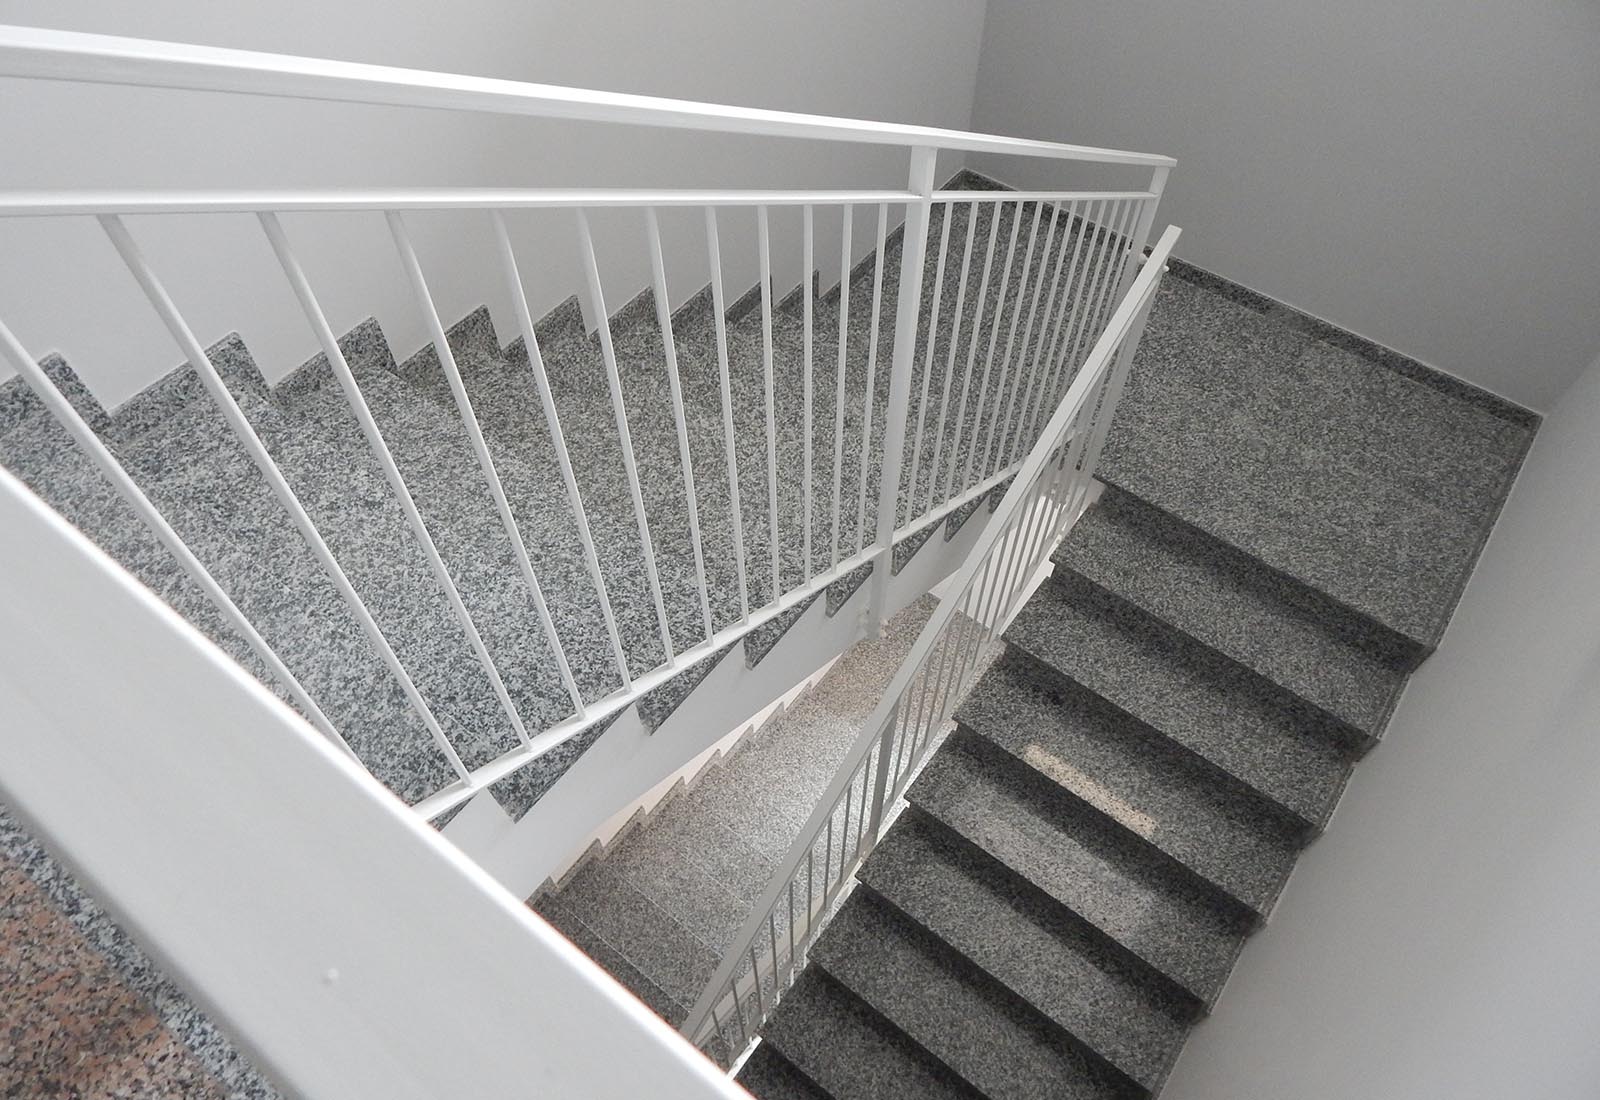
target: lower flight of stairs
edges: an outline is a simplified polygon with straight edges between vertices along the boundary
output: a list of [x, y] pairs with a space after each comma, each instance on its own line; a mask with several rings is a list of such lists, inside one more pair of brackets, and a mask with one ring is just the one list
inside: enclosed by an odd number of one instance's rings
[[1146, 1098], [1159, 1092], [1190, 1030], [1214, 1005], [1248, 937], [1268, 919], [1300, 852], [1326, 827], [1353, 767], [1381, 736], [1407, 678], [1433, 648], [1537, 426], [1537, 417], [1447, 380], [1409, 377], [1364, 355], [1335, 378], [1325, 372], [1334, 335], [1189, 270], [1162, 291], [1101, 471], [1105, 492], [1054, 552], [1055, 575], [1030, 598], [1004, 634], [1005, 650], [956, 710], [956, 729], [907, 790], [907, 807], [858, 871], [854, 890], [810, 950], [798, 981], [781, 1000], [737, 1078], [760, 1099], [866, 1100], [887, 1097]]

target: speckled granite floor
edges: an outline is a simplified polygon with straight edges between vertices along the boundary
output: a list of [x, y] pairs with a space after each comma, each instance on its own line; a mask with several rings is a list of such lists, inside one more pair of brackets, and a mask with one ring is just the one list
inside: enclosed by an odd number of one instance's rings
[[1074, 1098], [1150, 1097], [1159, 1091], [1192, 1025], [1212, 1007], [1249, 935], [1267, 918], [1301, 850], [1326, 825], [1353, 766], [1379, 739], [1408, 676], [1436, 644], [1538, 427], [1534, 414], [1176, 261], [1161, 290], [1100, 470], [1107, 489], [1053, 555], [1057, 570], [1006, 630], [1004, 651], [956, 712], [956, 729], [907, 792], [908, 807], [859, 871], [857, 888], [813, 947], [800, 981], [780, 1003], [739, 1080], [766, 1100], [924, 1095]]
[[196, 1100], [277, 1100], [278, 1094], [75, 882], [0, 806], [0, 1096], [19, 1100], [46, 1097], [77, 1100], [106, 1097], [153, 1100], [182, 1096]]
[[600, 855], [590, 858], [558, 888], [536, 897], [534, 907], [672, 1023], [680, 1024], [797, 833], [937, 603], [927, 596], [891, 619], [880, 638], [862, 641], [843, 655], [813, 688], [682, 789]]

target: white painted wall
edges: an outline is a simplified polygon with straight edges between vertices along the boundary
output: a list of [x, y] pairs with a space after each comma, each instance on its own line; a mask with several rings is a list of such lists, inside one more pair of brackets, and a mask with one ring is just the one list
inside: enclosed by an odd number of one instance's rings
[[[1160, 220], [1184, 226], [1183, 257], [1533, 407], [1545, 410], [1584, 367], [1600, 338], [1600, 206], [1593, 193], [1600, 162], [1600, 5], [1570, 0], [1315, 3], [1310, 0], [1227, 0], [1197, 4], [1080, 0], [1069, 4], [990, 0], [973, 114], [975, 129], [1157, 151], [1179, 158]], [[1008, 183], [1033, 184], [1039, 165], [986, 164]]]
[[[707, 0], [534, 0], [525, 4], [283, 0], [265, 8], [187, 0], [136, 6], [101, 0], [65, 6], [40, 0], [0, 0], [1, 21], [878, 119], [967, 128], [984, 7], [968, 0], [828, 0], [800, 5], [736, 5]], [[904, 186], [907, 161], [901, 151], [694, 135], [193, 93], [0, 80], [0, 188], [355, 185]], [[115, 406], [181, 360], [91, 219], [0, 223], [0, 313], [33, 353], [62, 350], [102, 400]], [[239, 329], [269, 379], [280, 376], [317, 350], [252, 217], [142, 219], [131, 225], [204, 342]], [[380, 216], [304, 215], [284, 220], [337, 331], [376, 314], [402, 357], [426, 342]], [[412, 219], [418, 247], [447, 323], [486, 301], [504, 338], [513, 334], [485, 220], [426, 214]], [[536, 314], [581, 288], [570, 216], [543, 214], [518, 219], [523, 268]], [[611, 310], [649, 282], [642, 217], [596, 221]], [[696, 214], [663, 214], [675, 299], [694, 292], [708, 279], [704, 244]], [[727, 284], [732, 294], [755, 282], [754, 215], [723, 217]], [[798, 212], [775, 216], [776, 262], [789, 284], [799, 283]], [[837, 270], [837, 221], [819, 215], [818, 265]], [[859, 248], [870, 246], [870, 211], [856, 223]]]
[[1250, 942], [1213, 1018], [1195, 1031], [1163, 1096], [1172, 1100], [1331, 1100], [1403, 1098], [1590, 1100], [1600, 1091], [1600, 709], [1600, 365], [1598, 358], [1554, 407], [1439, 650], [1414, 677], [1383, 743], [1357, 772], [1328, 834], [1307, 852], [1269, 926]]

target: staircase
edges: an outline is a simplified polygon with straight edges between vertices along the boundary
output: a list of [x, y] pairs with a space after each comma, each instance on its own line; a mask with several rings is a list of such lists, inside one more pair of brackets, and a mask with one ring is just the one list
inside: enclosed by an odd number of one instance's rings
[[1268, 919], [1301, 850], [1327, 826], [1353, 766], [1378, 741], [1409, 675], [1433, 649], [1537, 428], [1536, 416], [1177, 262], [1153, 310], [1099, 473], [1105, 491], [1053, 554], [1055, 573], [1004, 631], [1005, 652], [955, 710], [956, 731], [907, 789], [908, 807], [860, 867], [856, 887], [807, 953], [807, 965], [766, 1024], [738, 1079], [760, 1098], [976, 1097], [1148, 1097], [1158, 1093], [1190, 1030], [1214, 1005], [1247, 938]]
[[[760, 287], [738, 297], [726, 335], [746, 570], [736, 571], [715, 316], [709, 287], [670, 316], [694, 478], [708, 600], [700, 601], [660, 313], [649, 289], [612, 314], [609, 325], [655, 558], [668, 637], [680, 653], [871, 544], [889, 391], [885, 374], [892, 354], [900, 249], [897, 230], [851, 272], [846, 355], [838, 356], [839, 289], [814, 297], [812, 371], [807, 369], [803, 289], [774, 304], [771, 316], [773, 427], [769, 450]], [[446, 762], [264, 481], [186, 364], [113, 412], [102, 409], [63, 359], [41, 364], [324, 709], [359, 758], [394, 792], [414, 804], [453, 781]], [[615, 653], [596, 626], [613, 614], [635, 678], [667, 661], [651, 578], [643, 560], [599, 335], [586, 331], [576, 297], [552, 310], [535, 328], [604, 583], [605, 607], [590, 574], [521, 337], [504, 344], [482, 308], [450, 327], [451, 349], [529, 553], [579, 693], [592, 702], [622, 688]], [[207, 352], [470, 769], [516, 748], [518, 736], [428, 564], [322, 355], [270, 388], [236, 335]], [[397, 364], [380, 327], [370, 319], [340, 338], [340, 347], [527, 731], [550, 728], [572, 712], [572, 702], [432, 346]], [[0, 386], [0, 461], [267, 684], [275, 679], [104, 481], [21, 378]], [[608, 726], [601, 720], [489, 788], [509, 815], [518, 820]], [[908, 445], [941, 455], [941, 475], [987, 442], [1003, 408], [973, 404], [963, 424], [928, 421]], [[658, 727], [726, 653], [726, 646], [638, 700], [641, 719]], [[808, 599], [742, 637], [745, 661], [757, 666], [810, 604]], [[953, 535], [978, 502], [904, 536], [890, 566], [897, 572], [940, 526]], [[804, 402], [810, 401], [815, 439], [812, 535], [803, 536]], [[1003, 319], [1024, 294], [1019, 248], [1004, 302], [998, 262], [986, 311]], [[827, 613], [835, 613], [873, 572], [868, 561], [826, 587]], [[902, 485], [901, 517], [933, 495], [934, 464], [925, 458], [917, 481]], [[945, 295], [935, 321], [948, 340], [956, 304]], [[836, 528], [827, 489], [837, 474], [845, 504]], [[919, 353], [913, 386], [945, 366]], [[1017, 212], [1010, 206], [985, 231], [1008, 235]], [[966, 222], [953, 217], [950, 249], [965, 248]], [[925, 277], [925, 317], [933, 314], [935, 271]], [[952, 186], [993, 186], [965, 173]], [[979, 302], [964, 303], [969, 329]]]

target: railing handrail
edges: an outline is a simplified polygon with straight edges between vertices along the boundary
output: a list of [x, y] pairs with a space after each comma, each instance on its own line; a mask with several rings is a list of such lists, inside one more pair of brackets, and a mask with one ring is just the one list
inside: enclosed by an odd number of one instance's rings
[[178, 615], [6, 471], [0, 472], [0, 701], [8, 720], [0, 725], [0, 795], [28, 827], [69, 862], [76, 876], [268, 1075], [296, 1096], [353, 1098], [501, 1096], [524, 1092], [623, 1098], [647, 1094], [684, 1100], [745, 1095], [633, 997]]
[[680, 1030], [694, 1041], [736, 970], [743, 965], [743, 950], [758, 934], [816, 842], [816, 838], [835, 813], [838, 800], [857, 775], [857, 769], [878, 742], [904, 692], [961, 606], [961, 595], [989, 563], [989, 555], [1010, 530], [1010, 522], [1028, 488], [1052, 458], [1059, 438], [1099, 379], [1109, 359], [1129, 331], [1167, 260], [1181, 230], [1168, 226], [1124, 296], [1013, 479], [1005, 495], [948, 588], [953, 598], [942, 600], [918, 636], [871, 716], [839, 765], [828, 787], [819, 795], [814, 808], [728, 948]]
[[1170, 169], [1176, 161], [1165, 156], [923, 126], [763, 109], [300, 56], [13, 25], [0, 25], [0, 76], [20, 77], [182, 89], [639, 125], [661, 128], [1002, 154]]
[[[883, 190], [791, 189], [491, 188], [449, 187], [435, 188], [355, 189], [55, 190], [0, 191], [0, 217], [46, 217], [110, 214], [122, 215], [450, 210], [487, 210], [637, 207], [903, 205], [921, 199], [910, 191]], [[931, 203], [1134, 201], [1156, 199], [1156, 192], [1146, 190], [989, 192], [952, 190], [933, 192]]]

